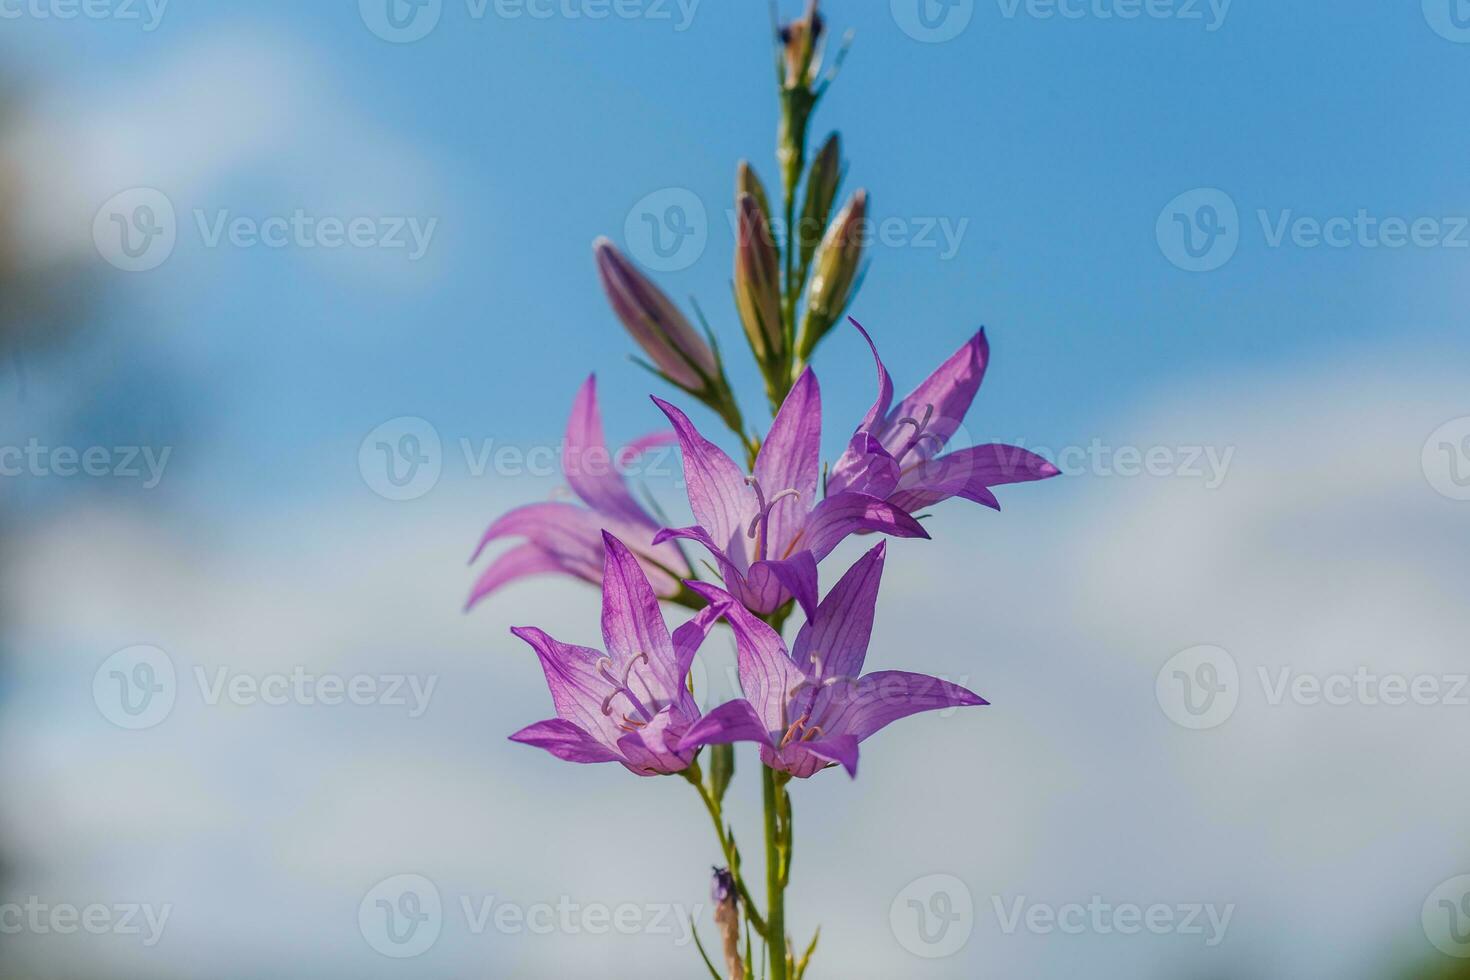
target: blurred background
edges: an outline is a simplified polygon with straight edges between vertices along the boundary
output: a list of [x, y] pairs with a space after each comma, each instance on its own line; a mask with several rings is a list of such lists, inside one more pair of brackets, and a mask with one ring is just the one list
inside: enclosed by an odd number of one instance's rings
[[[734, 163], [745, 156], [773, 183], [776, 110], [767, 12], [760, 5], [691, 0], [346, 0], [207, 5], [148, 0], [0, 1], [0, 890], [0, 976], [22, 978], [701, 976], [686, 921], [712, 939], [707, 872], [719, 855], [697, 797], [681, 780], [635, 780], [619, 766], [571, 767], [505, 739], [551, 709], [535, 657], [506, 630], [535, 623], [572, 642], [597, 641], [597, 594], [560, 578], [524, 582], [464, 615], [474, 542], [498, 513], [560, 493], [554, 458], [574, 391], [595, 370], [615, 443], [658, 427], [647, 393], [670, 394], [639, 368], [594, 279], [590, 242], [606, 233], [678, 297], [697, 296], [724, 343], [751, 420], [765, 422], [729, 298]], [[800, 941], [823, 926], [811, 977], [1450, 978], [1470, 961], [1470, 784], [1452, 760], [1470, 738], [1465, 557], [1470, 541], [1469, 125], [1452, 98], [1470, 79], [1470, 13], [1459, 0], [1374, 4], [1184, 0], [831, 0], [825, 12], [855, 45], [812, 130], [843, 132], [850, 188], [868, 187], [881, 234], [856, 307], [905, 391], [984, 323], [994, 354], [970, 434], [1044, 451], [1066, 476], [1002, 491], [1003, 514], [949, 502], [929, 522], [935, 541], [893, 544], [869, 666], [920, 669], [968, 684], [993, 707], [904, 721], [866, 745], [858, 780], [828, 771], [796, 787], [791, 929]], [[858, 337], [839, 330], [818, 354], [833, 459], [872, 399], [872, 361]], [[759, 864], [756, 760], [743, 753], [730, 808], [752, 866]], [[729, 641], [717, 635], [699, 662], [709, 704], [731, 695]], [[677, 524], [686, 518], [675, 459], [646, 474]], [[851, 541], [824, 569], [824, 586], [868, 543]], [[384, 908], [419, 932], [385, 935]]]

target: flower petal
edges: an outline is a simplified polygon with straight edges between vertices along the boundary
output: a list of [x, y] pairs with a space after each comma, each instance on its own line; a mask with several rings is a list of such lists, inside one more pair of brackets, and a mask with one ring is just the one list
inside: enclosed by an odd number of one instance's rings
[[886, 542], [881, 542], [862, 557], [848, 570], [817, 607], [815, 613], [800, 630], [793, 646], [793, 660], [803, 671], [823, 677], [855, 677], [860, 674], [871, 637], [876, 602], [886, 554]]
[[866, 494], [847, 492], [825, 498], [812, 512], [804, 529], [801, 547], [812, 552], [817, 561], [821, 561], [843, 540], [851, 534], [861, 531], [886, 533], [898, 537], [929, 538], [928, 533], [910, 514], [888, 502]]
[[872, 351], [877, 371], [878, 389], [877, 399], [860, 426], [860, 430], [872, 431], [885, 420], [891, 407], [894, 391], [892, 378], [883, 363], [872, 338], [859, 322], [849, 316], [849, 321], [860, 333]]
[[686, 769], [693, 753], [679, 750], [676, 746], [683, 734], [683, 714], [674, 709], [668, 707], [658, 713], [651, 721], [620, 738], [617, 744], [625, 759], [625, 765], [636, 774], [643, 776], [672, 774]]
[[657, 524], [634, 499], [606, 444], [596, 393], [596, 377], [590, 376], [577, 393], [566, 432], [562, 466], [564, 474], [573, 491], [595, 511], [631, 525], [643, 525], [656, 530]]
[[747, 563], [745, 541], [746, 528], [757, 512], [756, 497], [752, 488], [746, 485], [744, 472], [726, 453], [703, 437], [684, 413], [672, 405], [654, 396], [653, 400], [672, 422], [679, 439], [689, 500], [697, 521], [718, 544], [719, 548], [743, 570]]
[[963, 687], [928, 675], [899, 671], [880, 671], [865, 676], [849, 685], [838, 684], [824, 689], [823, 693], [832, 703], [813, 707], [814, 714], [820, 713], [829, 734], [850, 734], [862, 741], [892, 722], [916, 713], [953, 707], [987, 705], [986, 701]]
[[751, 741], [765, 745], [771, 743], [771, 735], [750, 702], [742, 698], [733, 700], [714, 708], [697, 721], [686, 733], [679, 744], [681, 749], [694, 749], [704, 745], [727, 744], [742, 741]]
[[[925, 458], [936, 455], [960, 427], [983, 380], [989, 357], [989, 348], [983, 328], [925, 380], [888, 415], [884, 432], [880, 435], [887, 450], [902, 461], [909, 450]], [[895, 424], [906, 417], [921, 421], [927, 417], [929, 421], [923, 437], [915, 442], [913, 426]]]
[[867, 431], [861, 430], [854, 435], [847, 448], [829, 473], [826, 489], [827, 496], [849, 491], [859, 492], [886, 499], [899, 484], [901, 473], [899, 464], [883, 447], [881, 442]]
[[601, 711], [604, 700], [611, 690], [611, 686], [597, 671], [598, 662], [604, 658], [604, 653], [595, 649], [562, 643], [538, 628], [518, 627], [511, 630], [513, 634], [528, 643], [537, 653], [550, 691], [557, 716], [576, 725], [606, 747], [613, 748], [623, 733], [612, 716]]
[[794, 596], [808, 618], [815, 612], [818, 596], [818, 576], [817, 563], [811, 552], [803, 550], [784, 560], [759, 562], [752, 566], [747, 577], [749, 593], [759, 598], [756, 603], [745, 603], [752, 611], [761, 614], [773, 612]]
[[784, 491], [796, 490], [800, 496], [794, 499], [788, 497], [771, 505], [766, 529], [767, 557], [780, 557], [816, 502], [816, 491], [820, 469], [821, 413], [820, 387], [812, 370], [807, 367], [788, 393], [757, 456], [753, 472], [768, 502]]
[[528, 543], [516, 547], [499, 556], [481, 575], [474, 585], [464, 608], [467, 612], [480, 601], [499, 589], [519, 579], [551, 572], [565, 572], [576, 575], [574, 570], [569, 568], [555, 555], [535, 543]]
[[848, 773], [850, 777], [856, 778], [859, 752], [859, 739], [850, 735], [837, 735], [801, 743], [802, 747], [807, 751], [829, 762], [841, 765]]
[[1046, 459], [1020, 447], [998, 444], [986, 444], [958, 450], [935, 459], [915, 463], [906, 470], [892, 499], [903, 497], [906, 502], [921, 501], [918, 506], [926, 506], [955, 495], [992, 506], [995, 497], [989, 491], [990, 487], [1045, 479], [1058, 475], [1060, 471]]
[[578, 726], [568, 721], [558, 718], [535, 723], [510, 736], [511, 741], [544, 749], [561, 760], [577, 763], [596, 763], [622, 761], [622, 756], [599, 742]]
[[617, 671], [621, 673], [638, 656], [647, 654], [647, 672], [655, 678], [653, 697], [666, 703], [675, 700], [680, 690], [671, 638], [656, 597], [637, 559], [618, 538], [604, 530], [605, 560], [602, 588], [603, 596], [601, 623], [605, 645]]
[[[736, 636], [738, 671], [742, 691], [757, 713], [765, 730], [775, 731], [783, 727], [783, 713], [789, 692], [805, 680], [805, 676], [794, 664], [779, 634], [737, 602], [730, 602], [723, 612]], [[716, 587], [704, 583], [690, 582], [688, 586], [712, 602], [730, 599], [729, 595]]]
[[517, 536], [525, 537], [562, 558], [567, 564], [589, 571], [588, 578], [594, 582], [600, 579], [602, 562], [600, 530], [591, 512], [573, 504], [564, 502], [543, 502], [516, 508], [498, 518], [486, 531], [469, 562], [475, 562], [491, 542], [504, 537]]
[[673, 632], [672, 641], [674, 649], [678, 684], [681, 694], [679, 701], [691, 716], [698, 714], [698, 709], [688, 689], [687, 680], [696, 653], [724, 613], [724, 602], [718, 602], [705, 607], [692, 619], [680, 626]]

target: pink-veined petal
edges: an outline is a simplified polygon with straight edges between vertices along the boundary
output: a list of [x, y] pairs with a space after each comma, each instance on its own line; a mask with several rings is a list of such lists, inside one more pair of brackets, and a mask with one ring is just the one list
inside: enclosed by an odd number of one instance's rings
[[612, 707], [608, 714], [601, 709], [613, 687], [598, 671], [598, 663], [605, 658], [601, 651], [558, 641], [540, 629], [529, 627], [518, 627], [511, 630], [514, 635], [528, 643], [538, 655], [558, 717], [572, 723], [609, 748], [613, 748], [623, 733], [612, 713], [625, 708], [624, 702]]
[[899, 484], [901, 473], [899, 464], [883, 447], [881, 442], [867, 431], [860, 431], [854, 435], [847, 448], [829, 473], [826, 490], [829, 496], [849, 491], [858, 492], [881, 498], [887, 498]]
[[655, 397], [653, 401], [669, 418], [678, 436], [688, 497], [697, 521], [718, 544], [718, 549], [745, 568], [745, 546], [747, 527], [757, 511], [756, 496], [753, 489], [746, 484], [744, 471], [721, 449], [703, 437], [684, 413], [671, 404]]
[[695, 749], [703, 745], [726, 744], [743, 741], [753, 741], [764, 745], [770, 743], [771, 735], [752, 705], [743, 698], [730, 701], [713, 709], [693, 724], [680, 741], [680, 748]]
[[[723, 612], [736, 637], [738, 670], [742, 692], [757, 712], [766, 731], [776, 731], [783, 726], [784, 709], [789, 693], [805, 680], [805, 676], [794, 664], [779, 634], [737, 602], [731, 602]], [[712, 602], [730, 598], [724, 591], [705, 583], [688, 583], [690, 587]]]
[[528, 543], [516, 547], [497, 557], [475, 582], [465, 606], [466, 612], [483, 599], [509, 584], [520, 579], [547, 573], [565, 573], [576, 574], [575, 570], [567, 567], [559, 558], [535, 543]]
[[511, 741], [544, 749], [556, 757], [565, 761], [577, 763], [597, 763], [622, 761], [622, 757], [616, 752], [599, 742], [578, 726], [566, 720], [558, 718], [538, 722], [522, 729], [509, 737]]
[[564, 474], [573, 491], [596, 512], [635, 525], [642, 524], [654, 529], [657, 525], [634, 499], [606, 444], [596, 392], [596, 379], [594, 375], [589, 377], [577, 393], [566, 431], [562, 465]]
[[928, 532], [909, 513], [891, 503], [869, 495], [847, 492], [826, 498], [812, 511], [799, 544], [804, 549], [810, 551], [819, 563], [848, 535], [861, 531], [886, 533], [898, 537], [929, 538]]
[[[788, 393], [757, 456], [753, 472], [769, 505], [769, 514], [766, 526], [767, 558], [778, 558], [797, 531], [816, 502], [816, 491], [820, 469], [821, 407], [820, 388], [815, 374], [808, 367]], [[778, 494], [794, 489], [800, 496], [776, 500]]]
[[902, 671], [880, 671], [869, 674], [854, 682], [834, 685], [824, 690], [813, 710], [814, 716], [819, 717], [827, 734], [849, 734], [862, 741], [894, 721], [921, 712], [961, 706], [979, 706], [989, 704], [984, 699], [963, 687], [932, 676]]
[[872, 431], [886, 419], [890, 409], [894, 393], [894, 385], [891, 377], [880, 357], [874, 341], [860, 323], [850, 316], [849, 321], [860, 333], [872, 352], [877, 372], [878, 391], [876, 399], [860, 427], [861, 430]]
[[693, 753], [678, 749], [678, 743], [684, 732], [684, 717], [678, 710], [667, 708], [655, 715], [652, 720], [623, 735], [617, 744], [625, 759], [625, 764], [629, 770], [641, 776], [664, 775], [679, 772], [687, 768]]
[[[988, 343], [983, 328], [928, 377], [889, 414], [881, 438], [886, 448], [903, 463], [910, 452], [924, 458], [935, 456], [959, 428], [981, 385], [989, 359]], [[907, 417], [921, 424], [928, 419], [922, 438], [916, 438], [916, 426], [898, 423]]]
[[810, 551], [799, 551], [789, 559], [760, 562], [752, 566], [747, 576], [748, 592], [759, 597], [757, 604], [746, 603], [752, 611], [762, 614], [773, 612], [794, 597], [808, 618], [815, 611], [818, 599], [818, 572], [816, 560]]
[[886, 553], [886, 542], [881, 542], [857, 561], [842, 577], [816, 608], [815, 613], [799, 631], [793, 646], [793, 660], [802, 670], [823, 677], [854, 677], [860, 674], [872, 634], [875, 609]]
[[640, 680], [651, 674], [655, 682], [651, 697], [666, 702], [675, 701], [680, 690], [672, 642], [657, 599], [638, 560], [618, 538], [604, 530], [605, 555], [601, 625], [606, 649], [619, 675], [640, 655], [646, 655], [647, 661], [633, 668]]

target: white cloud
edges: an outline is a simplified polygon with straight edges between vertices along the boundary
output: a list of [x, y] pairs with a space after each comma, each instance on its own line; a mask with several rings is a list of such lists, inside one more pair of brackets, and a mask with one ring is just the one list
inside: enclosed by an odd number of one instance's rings
[[[893, 546], [870, 666], [922, 668], [963, 681], [995, 702], [991, 708], [904, 721], [868, 744], [856, 783], [831, 772], [798, 787], [793, 932], [823, 924], [822, 973], [849, 977], [1013, 975], [1378, 977], [1394, 944], [1425, 953], [1418, 908], [1432, 887], [1469, 864], [1470, 790], [1451, 762], [1470, 729], [1470, 708], [1268, 705], [1255, 671], [1462, 672], [1470, 615], [1463, 604], [1464, 505], [1435, 495], [1418, 468], [1424, 436], [1456, 413], [1459, 382], [1419, 362], [1329, 364], [1308, 377], [1235, 378], [1208, 403], [1177, 393], [1109, 431], [1113, 444], [1211, 443], [1238, 447], [1228, 478], [1217, 491], [1183, 478], [1078, 478], [1004, 491], [1002, 516], [945, 505], [933, 521], [939, 540]], [[609, 767], [575, 769], [503, 740], [509, 730], [550, 713], [534, 659], [504, 632], [511, 623], [544, 623], [572, 641], [597, 637], [593, 592], [547, 582], [518, 588], [466, 618], [457, 609], [471, 576], [461, 560], [496, 507], [479, 486], [446, 486], [414, 504], [373, 502], [239, 521], [208, 532], [110, 511], [75, 512], [6, 543], [14, 690], [0, 744], [6, 849], [21, 858], [13, 888], [147, 888], [184, 904], [154, 976], [198, 975], [195, 953], [216, 941], [237, 951], [230, 962], [388, 975], [352, 929], [357, 901], [376, 878], [407, 871], [430, 875], [448, 896], [493, 894], [518, 900], [702, 901], [713, 847], [693, 794], [676, 781], [642, 782]], [[146, 733], [115, 730], [91, 708], [90, 673], [114, 648], [156, 642], [180, 663], [249, 670], [416, 671], [441, 676], [432, 710], [416, 722], [383, 708], [208, 708], [186, 691], [168, 722]], [[1226, 942], [1211, 950], [1198, 938], [1004, 935], [995, 921], [994, 897], [1032, 900], [1236, 904]], [[692, 953], [651, 937], [478, 937], [450, 928], [416, 976], [485, 968], [577, 974], [635, 950], [645, 976], [689, 976]], [[939, 871], [961, 877], [974, 894], [976, 934], [954, 959], [924, 962], [906, 953], [888, 931], [889, 903], [910, 880]], [[1154, 674], [1174, 652], [1202, 642], [1229, 649], [1246, 681], [1237, 711], [1222, 727], [1197, 733], [1173, 725], [1155, 703]], [[751, 772], [735, 786], [748, 861], [759, 866]], [[23, 946], [29, 957], [60, 956], [69, 945]], [[35, 959], [37, 976], [68, 972], [57, 960]]]

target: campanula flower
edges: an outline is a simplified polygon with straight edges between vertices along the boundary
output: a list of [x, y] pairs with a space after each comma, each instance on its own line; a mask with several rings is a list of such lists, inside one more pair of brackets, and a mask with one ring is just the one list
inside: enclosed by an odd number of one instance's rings
[[717, 559], [727, 590], [758, 615], [774, 612], [794, 596], [810, 616], [817, 601], [817, 564], [851, 533], [879, 531], [902, 537], [928, 537], [921, 525], [902, 509], [860, 490], [832, 494], [818, 501], [821, 414], [820, 391], [816, 377], [808, 368], [789, 392], [755, 461], [753, 474], [749, 476], [724, 452], [702, 436], [682, 411], [655, 397], [654, 401], [672, 421], [681, 448], [688, 495], [698, 525], [661, 531], [655, 541], [684, 538], [703, 544]]
[[991, 487], [1054, 477], [1061, 471], [1037, 454], [1016, 446], [992, 443], [975, 446], [940, 455], [962, 424], [983, 379], [990, 354], [983, 328], [894, 408], [893, 383], [870, 336], [855, 319], [851, 321], [871, 347], [878, 373], [878, 396], [826, 483], [829, 495], [863, 491], [910, 512], [955, 496], [1000, 509]]
[[684, 593], [680, 583], [692, 573], [677, 545], [650, 543], [661, 526], [633, 497], [621, 469], [634, 458], [657, 445], [672, 441], [672, 433], [659, 433], [636, 441], [614, 457], [606, 447], [596, 393], [596, 379], [592, 375], [578, 391], [566, 432], [562, 469], [569, 485], [585, 507], [566, 501], [543, 502], [514, 509], [493, 523], [483, 536], [471, 562], [475, 562], [491, 542], [511, 536], [527, 540], [498, 557], [475, 582], [466, 609], [513, 581], [543, 573], [568, 574], [595, 584], [602, 582], [604, 561], [602, 529], [609, 529], [631, 542], [659, 597], [674, 598]]
[[[745, 697], [727, 702], [704, 715], [682, 738], [681, 748], [747, 741], [758, 743], [763, 763], [769, 767], [803, 779], [835, 763], [856, 775], [859, 743], [896, 720], [923, 711], [988, 703], [964, 688], [932, 676], [899, 671], [881, 671], [860, 676], [873, 628], [875, 606], [887, 543], [881, 543], [858, 561], [827, 595], [798, 634], [790, 653], [778, 632], [737, 603], [727, 601], [722, 612], [736, 635], [740, 684]], [[692, 586], [715, 603], [728, 598], [716, 587], [692, 582]]]
[[638, 775], [671, 774], [687, 768], [695, 752], [679, 747], [684, 734], [700, 713], [688, 687], [688, 675], [695, 653], [724, 609], [716, 601], [670, 635], [655, 594], [637, 558], [620, 540], [604, 531], [604, 553], [602, 628], [606, 652], [559, 642], [538, 628], [522, 627], [511, 631], [537, 651], [558, 716], [532, 725], [511, 736], [511, 740], [545, 749], [562, 760], [580, 763], [619, 762]]

